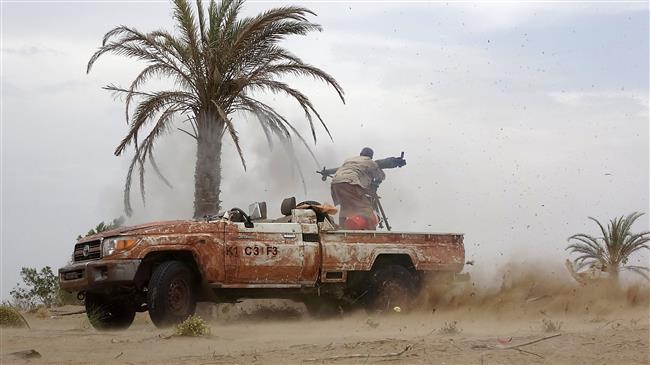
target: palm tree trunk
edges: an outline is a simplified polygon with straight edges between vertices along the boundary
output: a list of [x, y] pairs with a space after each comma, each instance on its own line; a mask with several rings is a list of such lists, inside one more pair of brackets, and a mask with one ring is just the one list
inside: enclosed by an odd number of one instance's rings
[[608, 268], [608, 272], [610, 280], [615, 286], [619, 286], [620, 282], [619, 276], [620, 270], [619, 266], [615, 265], [616, 266], [609, 266]]
[[223, 130], [224, 124], [219, 122], [218, 118], [211, 118], [205, 114], [197, 116], [197, 156], [195, 168], [194, 218], [201, 218], [207, 215], [217, 214], [220, 209], [221, 159]]

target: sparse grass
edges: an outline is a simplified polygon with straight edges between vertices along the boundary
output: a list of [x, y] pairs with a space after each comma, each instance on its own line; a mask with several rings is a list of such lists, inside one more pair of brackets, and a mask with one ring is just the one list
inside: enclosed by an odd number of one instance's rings
[[76, 328], [76, 329], [81, 330], [88, 330], [93, 328], [88, 317], [86, 315], [79, 320], [78, 325]]
[[560, 331], [561, 328], [563, 323], [559, 321], [554, 321], [550, 319], [543, 319], [542, 322], [542, 328], [544, 332], [556, 332]]
[[2, 305], [0, 308], [0, 327], [17, 327], [15, 328], [29, 327], [28, 323], [24, 318], [18, 311], [18, 310], [10, 306]]
[[94, 328], [93, 323], [98, 323], [103, 317], [102, 311], [98, 308], [94, 308], [86, 311], [86, 315], [81, 318], [78, 324], [77, 329], [86, 330]]
[[209, 335], [210, 333], [210, 328], [202, 318], [198, 316], [192, 315], [184, 321], [180, 323], [176, 326], [175, 334], [179, 336], [199, 337]]
[[81, 325], [82, 329], [88, 329], [93, 328], [97, 325], [101, 324], [102, 321], [107, 315], [103, 306], [98, 306], [87, 309], [85, 321], [82, 321]]
[[444, 324], [438, 331], [438, 333], [448, 335], [453, 335], [462, 332], [462, 328], [461, 330], [458, 326], [457, 327], [458, 323], [457, 321], [446, 322], [446, 320]]
[[51, 314], [48, 308], [44, 306], [39, 306], [32, 311], [29, 312], [32, 313], [38, 318], [43, 319], [48, 318], [52, 315]]

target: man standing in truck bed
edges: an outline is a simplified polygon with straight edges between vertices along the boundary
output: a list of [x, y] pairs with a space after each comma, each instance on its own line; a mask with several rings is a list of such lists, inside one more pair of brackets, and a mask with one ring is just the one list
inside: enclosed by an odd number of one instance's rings
[[[371, 197], [374, 193], [374, 189], [385, 179], [385, 174], [372, 159], [374, 152], [371, 148], [366, 147], [361, 150], [360, 156], [347, 159], [337, 171], [333, 178], [331, 186], [331, 193], [335, 205], [341, 204], [339, 216], [339, 225], [346, 226], [346, 219], [358, 216], [365, 218], [366, 229], [374, 229], [377, 223], [376, 217], [373, 211], [373, 207]], [[355, 226], [355, 222], [350, 222], [349, 226]], [[360, 225], [356, 224], [356, 228]]]

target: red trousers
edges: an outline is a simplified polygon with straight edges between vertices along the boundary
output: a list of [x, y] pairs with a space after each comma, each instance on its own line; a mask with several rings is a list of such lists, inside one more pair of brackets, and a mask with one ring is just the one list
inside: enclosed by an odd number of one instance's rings
[[342, 206], [339, 212], [339, 225], [343, 226], [347, 217], [358, 215], [365, 217], [368, 221], [371, 229], [375, 220], [372, 202], [366, 190], [360, 186], [347, 183], [335, 183], [331, 185], [331, 192], [334, 204]]

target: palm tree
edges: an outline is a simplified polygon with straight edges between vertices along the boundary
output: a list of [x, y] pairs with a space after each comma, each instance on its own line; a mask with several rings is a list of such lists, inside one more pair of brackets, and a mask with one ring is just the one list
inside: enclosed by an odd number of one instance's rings
[[606, 229], [596, 218], [588, 217], [598, 225], [603, 237], [597, 237], [581, 233], [569, 237], [569, 242], [574, 241], [568, 245], [567, 250], [580, 255], [573, 261], [579, 268], [595, 265], [607, 272], [614, 281], [618, 281], [618, 275], [621, 270], [629, 270], [637, 273], [648, 279], [649, 268], [644, 266], [627, 265], [630, 255], [635, 252], [644, 249], [649, 249], [647, 242], [650, 241], [650, 232], [630, 233], [631, 225], [644, 213], [634, 212], [625, 217], [619, 217], [612, 219]]
[[[333, 88], [344, 103], [343, 90], [334, 78], [322, 70], [305, 62], [278, 44], [289, 35], [305, 35], [312, 31], [320, 31], [322, 27], [309, 21], [306, 16], [315, 14], [306, 8], [290, 6], [271, 9], [253, 17], [239, 18], [244, 0], [223, 0], [218, 3], [212, 0], [205, 9], [201, 0], [197, 0], [195, 9], [185, 0], [174, 0], [173, 15], [179, 35], [175, 35], [164, 30], [143, 33], [132, 27], [118, 26], [106, 33], [101, 46], [90, 59], [87, 66], [88, 73], [99, 57], [108, 53], [144, 61], [148, 64], [126, 88], [110, 84], [104, 88], [125, 99], [126, 115], [129, 131], [115, 150], [115, 155], [122, 155], [129, 145], [134, 145], [135, 153], [128, 170], [124, 192], [124, 203], [126, 214], [131, 215], [130, 193], [134, 169], [138, 168], [141, 194], [144, 202], [144, 173], [147, 160], [164, 182], [169, 184], [157, 167], [153, 152], [155, 143], [164, 132], [172, 130], [177, 117], [183, 117], [192, 128], [178, 129], [192, 137], [197, 145], [195, 176], [194, 217], [200, 217], [218, 212], [220, 208], [221, 162], [223, 136], [227, 134], [232, 140], [244, 169], [246, 165], [233, 116], [236, 112], [251, 114], [258, 120], [270, 146], [275, 135], [289, 147], [293, 136], [297, 137], [315, 158], [306, 141], [289, 121], [270, 106], [254, 97], [261, 92], [287, 95], [296, 100], [304, 112], [310, 127], [314, 142], [316, 142], [315, 117], [321, 124], [331, 139], [331, 134], [307, 95], [279, 80], [287, 76], [307, 76], [324, 82]], [[153, 78], [161, 78], [173, 81], [173, 87], [165, 90], [149, 91], [142, 89]]]

